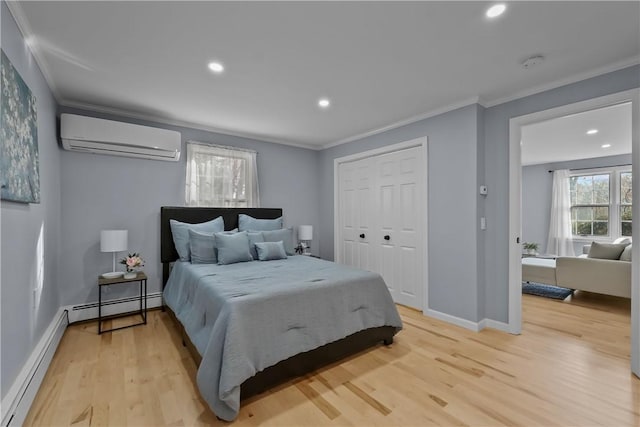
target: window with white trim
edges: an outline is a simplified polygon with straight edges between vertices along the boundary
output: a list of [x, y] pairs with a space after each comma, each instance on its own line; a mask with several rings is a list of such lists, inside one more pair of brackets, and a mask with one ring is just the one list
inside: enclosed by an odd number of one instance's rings
[[570, 179], [571, 219], [572, 233], [575, 238], [615, 238], [623, 236], [631, 236], [632, 230], [632, 181], [631, 166], [602, 168], [572, 173]]
[[253, 151], [205, 144], [189, 141], [187, 145], [187, 160], [185, 198], [188, 206], [234, 207], [259, 207], [259, 195], [257, 175], [257, 153]]

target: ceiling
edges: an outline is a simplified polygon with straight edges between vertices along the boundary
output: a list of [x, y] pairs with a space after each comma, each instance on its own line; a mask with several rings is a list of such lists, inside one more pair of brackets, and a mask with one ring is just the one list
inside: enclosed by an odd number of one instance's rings
[[[276, 142], [319, 148], [334, 145], [478, 101], [489, 105], [640, 62], [640, 2], [511, 2], [503, 15], [490, 21], [484, 14], [491, 2], [189, 2], [185, 1], [139, 2], [28, 2], [8, 2], [59, 103], [197, 127]], [[526, 70], [519, 64], [529, 57], [542, 54], [546, 61]], [[206, 68], [210, 60], [222, 61], [226, 71], [216, 76]], [[324, 111], [317, 106], [317, 99], [328, 96], [333, 105]]]
[[[631, 102], [625, 103], [558, 118], [522, 127], [521, 145], [522, 165], [542, 164], [625, 154], [630, 154], [632, 150], [632, 107]], [[598, 130], [596, 134], [586, 134], [590, 130]], [[608, 144], [611, 147], [601, 147]]]

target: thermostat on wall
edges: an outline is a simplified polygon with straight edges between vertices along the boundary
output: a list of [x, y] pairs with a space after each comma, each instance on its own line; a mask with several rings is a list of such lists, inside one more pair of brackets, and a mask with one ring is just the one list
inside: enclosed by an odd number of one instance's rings
[[480, 196], [481, 195], [487, 195], [488, 193], [488, 189], [486, 185], [481, 185], [479, 189]]

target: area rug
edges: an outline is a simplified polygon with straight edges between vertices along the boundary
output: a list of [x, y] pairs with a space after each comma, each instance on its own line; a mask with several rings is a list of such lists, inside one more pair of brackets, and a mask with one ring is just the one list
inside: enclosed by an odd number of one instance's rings
[[563, 300], [573, 293], [570, 289], [549, 285], [531, 282], [522, 282], [522, 292], [525, 294], [540, 296], [554, 299]]

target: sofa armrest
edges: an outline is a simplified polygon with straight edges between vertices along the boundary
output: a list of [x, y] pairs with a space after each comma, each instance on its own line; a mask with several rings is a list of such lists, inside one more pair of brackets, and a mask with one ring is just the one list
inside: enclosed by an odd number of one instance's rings
[[598, 293], [629, 298], [631, 297], [631, 263], [626, 261], [573, 257], [560, 257], [556, 259], [556, 278], [558, 286]]

